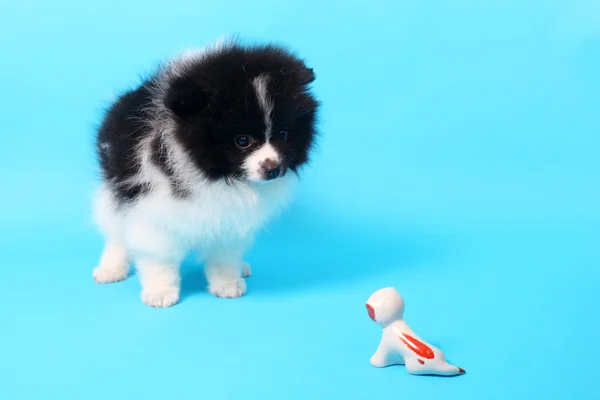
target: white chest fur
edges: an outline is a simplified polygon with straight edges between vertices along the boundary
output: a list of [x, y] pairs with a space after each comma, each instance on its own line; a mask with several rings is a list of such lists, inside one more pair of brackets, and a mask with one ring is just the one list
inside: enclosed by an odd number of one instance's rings
[[189, 198], [181, 199], [172, 196], [168, 190], [157, 190], [150, 195], [140, 200], [138, 204], [129, 211], [127, 218], [138, 221], [142, 219], [149, 221], [177, 236], [184, 240], [201, 241], [226, 237], [243, 237], [250, 234], [283, 208], [290, 198], [295, 177], [291, 175], [265, 185], [256, 185], [245, 183], [236, 183], [228, 184], [222, 181], [199, 186]]
[[99, 226], [111, 237], [118, 238], [134, 253], [139, 247], [147, 251], [152, 248], [162, 255], [173, 251], [175, 257], [179, 257], [181, 252], [192, 249], [200, 250], [217, 241], [240, 240], [250, 236], [271, 218], [281, 211], [290, 199], [297, 179], [294, 174], [290, 173], [284, 177], [263, 185], [238, 182], [229, 184], [223, 181], [198, 185], [190, 196], [183, 198], [174, 197], [166, 182], [157, 184], [151, 193], [141, 198], [131, 205], [118, 206], [108, 186], [101, 186], [96, 199], [95, 216]]

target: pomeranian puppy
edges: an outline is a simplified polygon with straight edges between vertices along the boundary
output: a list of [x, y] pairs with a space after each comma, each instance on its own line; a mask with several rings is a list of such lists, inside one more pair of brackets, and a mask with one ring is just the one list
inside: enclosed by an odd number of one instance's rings
[[315, 77], [313, 70], [294, 54], [279, 45], [243, 45], [236, 41], [226, 41], [204, 49], [187, 52], [161, 66], [156, 73], [134, 90], [124, 93], [108, 110], [97, 134], [97, 149], [102, 179], [94, 201], [94, 218], [107, 241], [98, 265], [93, 271], [93, 279], [99, 283], [118, 282], [128, 277], [131, 261], [136, 265], [142, 288], [141, 299], [147, 306], [168, 307], [178, 303], [180, 292], [179, 265], [190, 251], [197, 251], [202, 257], [209, 290], [215, 297], [236, 298], [247, 292], [245, 279], [250, 273], [249, 266], [242, 260], [257, 230], [284, 207], [289, 200], [300, 168], [308, 162], [316, 134], [316, 120], [319, 103], [309, 88]]

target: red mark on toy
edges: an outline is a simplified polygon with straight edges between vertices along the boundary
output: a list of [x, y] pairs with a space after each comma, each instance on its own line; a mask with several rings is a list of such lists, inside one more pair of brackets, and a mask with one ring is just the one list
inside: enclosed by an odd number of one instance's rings
[[463, 374], [465, 373], [465, 370], [459, 367], [460, 368], [458, 368], [460, 373]]
[[376, 320], [375, 314], [375, 310], [368, 304], [366, 304], [366, 309], [367, 307], [369, 317], [374, 321]]
[[418, 355], [427, 359], [433, 359], [435, 356], [433, 350], [425, 344], [413, 337], [404, 333], [401, 334], [408, 340], [408, 342], [403, 338], [399, 336], [400, 340], [409, 348]]
[[418, 362], [422, 365], [424, 365], [425, 362], [423, 360], [419, 359], [418, 358]]

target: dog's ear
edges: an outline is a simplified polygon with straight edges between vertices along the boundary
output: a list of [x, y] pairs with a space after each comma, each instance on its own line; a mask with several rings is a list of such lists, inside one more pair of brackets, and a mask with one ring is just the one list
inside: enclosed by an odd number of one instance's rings
[[315, 74], [312, 68], [304, 67], [299, 71], [299, 72], [298, 76], [302, 85], [307, 85], [313, 82], [316, 78]]
[[208, 95], [202, 87], [188, 79], [179, 78], [172, 82], [167, 92], [164, 101], [165, 106], [178, 116], [184, 118], [197, 113], [205, 109], [208, 102]]
[[312, 68], [307, 68], [303, 63], [299, 63], [291, 67], [285, 67], [280, 70], [280, 75], [281, 73], [283, 79], [287, 81], [289, 84], [301, 86], [307, 86], [315, 80], [315, 74]]

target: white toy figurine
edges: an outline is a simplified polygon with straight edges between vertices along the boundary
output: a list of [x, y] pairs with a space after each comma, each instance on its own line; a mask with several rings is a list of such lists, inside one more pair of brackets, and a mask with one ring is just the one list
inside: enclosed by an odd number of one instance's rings
[[370, 360], [371, 364], [376, 367], [384, 367], [403, 363], [409, 373], [420, 375], [435, 375], [452, 376], [466, 373], [463, 369], [452, 365], [447, 362], [442, 351], [426, 342], [417, 336], [403, 319], [404, 307], [404, 301], [396, 289], [391, 287], [381, 289], [372, 294], [367, 301], [366, 306], [370, 318], [383, 327], [383, 335], [378, 348]]

